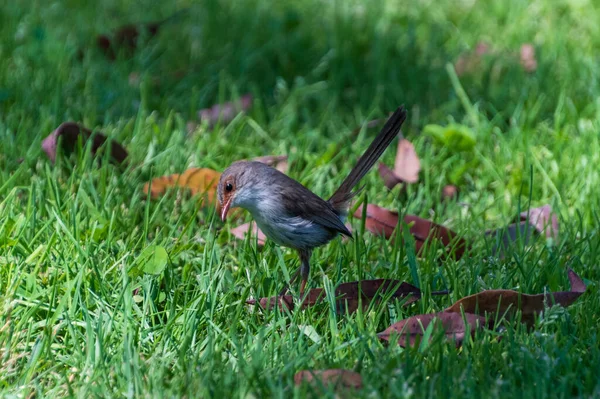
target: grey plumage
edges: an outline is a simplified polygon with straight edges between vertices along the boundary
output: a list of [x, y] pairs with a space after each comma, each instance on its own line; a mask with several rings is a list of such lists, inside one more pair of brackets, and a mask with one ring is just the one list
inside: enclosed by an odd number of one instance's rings
[[406, 117], [406, 111], [400, 106], [388, 120], [381, 131], [334, 194], [326, 201], [295, 180], [277, 170], [259, 162], [242, 161], [234, 163], [224, 171], [220, 179], [217, 192], [219, 203], [224, 206], [223, 219], [230, 207], [243, 207], [251, 213], [259, 227], [267, 237], [279, 244], [298, 250], [301, 259], [302, 291], [308, 277], [310, 256], [312, 249], [325, 244], [340, 234], [352, 237], [344, 223], [351, 199], [357, 194], [352, 190], [373, 166], [398, 133]]

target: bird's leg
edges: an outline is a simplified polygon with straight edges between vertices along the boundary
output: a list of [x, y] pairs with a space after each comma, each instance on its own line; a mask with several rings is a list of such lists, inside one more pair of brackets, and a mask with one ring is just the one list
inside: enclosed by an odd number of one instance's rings
[[292, 286], [298, 277], [300, 273], [301, 269], [301, 266], [297, 268], [297, 269], [292, 276], [290, 280], [289, 284], [285, 284], [283, 288], [279, 293], [279, 296], [283, 296], [288, 290], [290, 286]]
[[311, 250], [298, 250], [301, 262], [300, 269], [301, 280], [300, 291], [301, 298], [304, 294], [305, 287], [307, 283], [309, 277], [310, 271], [310, 259], [312, 252]]
[[283, 296], [287, 292], [288, 288], [294, 284], [300, 274], [301, 277], [300, 296], [303, 296], [305, 287], [310, 273], [310, 259], [312, 252], [311, 250], [298, 250], [299, 257], [301, 263], [299, 267], [294, 273], [291, 278], [289, 284], [286, 284], [283, 288], [279, 293], [279, 296]]

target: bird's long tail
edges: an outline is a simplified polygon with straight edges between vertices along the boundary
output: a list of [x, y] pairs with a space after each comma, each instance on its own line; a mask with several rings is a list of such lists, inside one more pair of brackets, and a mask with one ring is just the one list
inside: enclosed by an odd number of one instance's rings
[[406, 110], [401, 105], [392, 115], [388, 120], [380, 132], [359, 160], [355, 166], [337, 190], [329, 200], [335, 210], [345, 216], [349, 206], [350, 200], [358, 193], [352, 191], [356, 185], [369, 171], [374, 165], [398, 133], [407, 116]]

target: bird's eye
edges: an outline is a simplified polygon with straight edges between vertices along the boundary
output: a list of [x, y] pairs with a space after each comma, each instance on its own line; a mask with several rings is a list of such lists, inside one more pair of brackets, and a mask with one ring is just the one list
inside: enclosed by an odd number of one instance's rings
[[233, 185], [230, 183], [226, 183], [225, 188], [225, 189], [227, 192], [231, 192], [233, 189]]

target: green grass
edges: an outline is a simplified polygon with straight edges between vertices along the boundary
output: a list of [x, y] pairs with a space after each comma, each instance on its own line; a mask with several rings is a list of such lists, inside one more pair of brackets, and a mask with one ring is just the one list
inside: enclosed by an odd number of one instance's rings
[[[586, 1], [397, 2], [250, 1], [159, 4], [149, 1], [112, 0], [82, 5], [78, 2], [15, 2], [2, 7], [0, 23], [0, 388], [3, 397], [288, 397], [319, 392], [293, 386], [293, 374], [302, 369], [346, 368], [359, 371], [364, 378], [363, 397], [596, 397], [600, 395], [599, 294], [600, 110], [598, 6]], [[273, 295], [298, 262], [293, 252], [270, 245], [258, 250], [253, 241], [235, 241], [214, 215], [214, 209], [172, 194], [148, 203], [141, 192], [143, 182], [196, 165], [221, 170], [234, 160], [269, 154], [290, 154], [291, 175], [324, 197], [332, 193], [376, 132], [364, 128], [353, 142], [350, 131], [370, 119], [381, 117], [401, 103], [410, 111], [404, 134], [414, 143], [422, 161], [421, 181], [403, 193], [386, 190], [375, 171], [365, 178], [368, 202], [428, 218], [452, 228], [474, 245], [461, 261], [438, 262], [431, 250], [417, 260], [418, 283], [411, 271], [411, 251], [360, 230], [361, 221], [352, 219], [357, 238], [345, 243], [339, 238], [313, 255], [312, 285], [332, 288], [337, 283], [370, 278], [393, 278], [419, 284], [426, 295], [407, 309], [398, 302], [375, 305], [371, 311], [338, 316], [329, 304], [291, 313], [261, 311], [245, 304], [246, 298]], [[384, 347], [374, 335], [402, 317], [441, 310], [461, 297], [490, 288], [508, 288], [530, 293], [568, 289], [566, 266], [572, 267], [589, 285], [587, 293], [570, 308], [545, 311], [531, 331], [516, 323], [507, 325], [499, 343], [496, 332], [482, 332], [459, 349], [440, 339], [420, 348]], [[51, 165], [41, 150], [41, 140], [64, 120], [77, 120], [122, 142], [130, 152], [130, 167], [99, 166], [85, 150]], [[531, 246], [515, 245], [502, 260], [492, 256], [492, 243], [482, 238], [485, 230], [506, 225], [521, 209], [548, 203], [560, 214], [561, 234], [558, 242], [537, 241]], [[164, 26], [159, 35], [143, 44], [132, 58], [110, 62], [93, 48], [94, 36], [130, 22], [159, 20], [186, 6], [190, 14]], [[247, 93], [253, 93], [256, 103], [249, 113], [213, 130], [202, 128], [188, 136], [186, 124], [199, 109]], [[421, 133], [426, 124], [462, 123], [475, 133], [476, 143], [472, 151], [458, 152]], [[129, 276], [128, 272], [144, 248], [161, 244], [169, 253], [169, 264], [161, 275]], [[494, 48], [476, 70], [454, 81], [447, 66], [482, 40]], [[519, 45], [530, 41], [536, 46], [538, 69], [532, 74], [524, 73], [518, 62]], [[460, 185], [460, 202], [440, 203], [440, 189], [449, 182]], [[130, 72], [140, 73], [140, 85], [128, 84]], [[430, 291], [450, 289], [449, 297], [430, 296]], [[391, 166], [395, 155], [393, 147], [383, 157]]]

